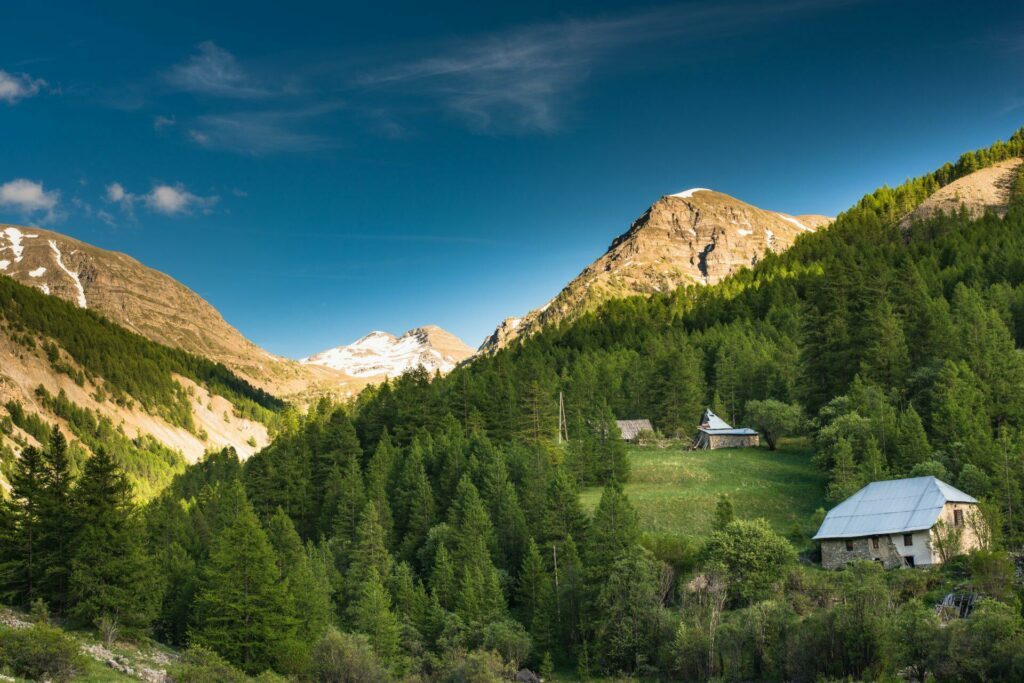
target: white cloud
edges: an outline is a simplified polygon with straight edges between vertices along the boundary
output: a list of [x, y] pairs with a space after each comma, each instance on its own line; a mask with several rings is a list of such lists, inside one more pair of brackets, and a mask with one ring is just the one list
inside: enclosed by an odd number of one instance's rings
[[59, 201], [60, 193], [56, 190], [46, 191], [42, 183], [25, 179], [15, 179], [0, 185], [0, 206], [12, 208], [26, 216], [42, 213], [47, 220], [54, 220], [56, 216], [56, 209]]
[[189, 192], [184, 185], [179, 183], [175, 185], [160, 184], [154, 185], [150, 192], [143, 196], [143, 200], [146, 206], [152, 211], [170, 216], [190, 213], [194, 210], [208, 212], [220, 198], [216, 196], [202, 197]]
[[197, 45], [197, 51], [184, 62], [170, 68], [165, 75], [165, 80], [172, 86], [180, 90], [223, 97], [248, 99], [269, 96], [270, 92], [255, 82], [249, 74], [245, 72], [233, 54], [211, 41], [206, 41]]
[[159, 115], [154, 118], [153, 126], [156, 131], [160, 131], [168, 127], [174, 126], [176, 123], [176, 119], [172, 116], [170, 117]]
[[113, 182], [106, 187], [106, 195], [107, 201], [117, 203], [125, 201], [130, 201], [134, 198], [127, 193], [122, 185], [117, 182]]
[[196, 210], [206, 213], [210, 211], [219, 200], [218, 196], [200, 196], [188, 191], [182, 183], [173, 184], [155, 183], [147, 194], [139, 195], [128, 192], [120, 182], [112, 182], [106, 186], [105, 197], [107, 202], [117, 204], [129, 217], [134, 217], [134, 206], [139, 201], [150, 211], [169, 216], [188, 214]]
[[31, 77], [27, 74], [12, 74], [0, 69], [0, 100], [12, 105], [23, 99], [29, 98], [38, 94], [48, 84], [45, 80]]

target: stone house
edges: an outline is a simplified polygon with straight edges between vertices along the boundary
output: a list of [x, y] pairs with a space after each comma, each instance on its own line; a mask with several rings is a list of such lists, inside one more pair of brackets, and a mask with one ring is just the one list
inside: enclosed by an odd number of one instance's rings
[[708, 408], [704, 413], [698, 432], [691, 446], [691, 450], [710, 450], [722, 448], [757, 447], [759, 443], [759, 433], [749, 428], [733, 428]]
[[616, 420], [617, 425], [621, 435], [622, 440], [636, 443], [645, 435], [654, 435], [654, 429], [649, 419], [636, 419], [632, 420]]
[[831, 569], [839, 568], [854, 560], [875, 560], [888, 569], [903, 566], [927, 566], [942, 563], [941, 541], [958, 545], [954, 552], [966, 551], [980, 547], [978, 500], [932, 476], [872, 482], [829, 511], [814, 539], [821, 544], [822, 566]]

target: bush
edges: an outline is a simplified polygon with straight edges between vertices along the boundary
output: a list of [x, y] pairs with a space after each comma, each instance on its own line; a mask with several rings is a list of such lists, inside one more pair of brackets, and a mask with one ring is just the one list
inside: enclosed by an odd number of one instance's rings
[[45, 624], [37, 624], [27, 629], [0, 631], [0, 663], [9, 668], [15, 675], [33, 680], [69, 681], [80, 671], [84, 663], [78, 644], [71, 638], [58, 629]]
[[246, 675], [227, 662], [216, 653], [204, 647], [197, 645], [192, 645], [183, 655], [179, 661], [168, 669], [168, 680], [174, 683], [245, 683], [248, 679]]
[[311, 654], [308, 675], [309, 680], [325, 683], [369, 683], [384, 682], [390, 680], [388, 673], [373, 650], [366, 636], [344, 633], [332, 628], [316, 645]]

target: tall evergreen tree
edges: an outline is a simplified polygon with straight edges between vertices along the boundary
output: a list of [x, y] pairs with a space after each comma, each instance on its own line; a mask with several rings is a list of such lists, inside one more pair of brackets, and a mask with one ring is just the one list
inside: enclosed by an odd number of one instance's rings
[[106, 452], [100, 448], [86, 463], [84, 471], [73, 491], [71, 512], [76, 518], [77, 533], [72, 554], [70, 583], [71, 615], [78, 623], [91, 625], [104, 618], [136, 632], [147, 630], [155, 618], [162, 600], [162, 585], [145, 546], [141, 520], [136, 514], [131, 483]]
[[202, 571], [202, 585], [196, 599], [191, 641], [212, 649], [246, 671], [254, 674], [272, 667], [281, 651], [280, 644], [291, 640], [295, 625], [288, 615], [286, 592], [280, 578], [276, 555], [238, 483], [228, 485], [239, 490], [236, 499], [240, 501], [231, 521], [215, 537], [208, 561]]

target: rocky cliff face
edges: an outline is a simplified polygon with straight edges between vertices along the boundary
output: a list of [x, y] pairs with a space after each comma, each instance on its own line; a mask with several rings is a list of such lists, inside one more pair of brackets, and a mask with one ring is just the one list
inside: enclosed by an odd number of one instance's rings
[[941, 212], [949, 214], [965, 208], [974, 219], [982, 216], [986, 210], [991, 210], [1004, 217], [1008, 209], [1011, 188], [1021, 170], [1024, 159], [1014, 158], [990, 166], [963, 177], [939, 189], [900, 222], [900, 226], [907, 229], [914, 220], [924, 220]]
[[574, 318], [613, 298], [669, 291], [686, 284], [714, 284], [739, 269], [752, 266], [768, 252], [780, 252], [791, 246], [798, 236], [828, 225], [832, 219], [817, 215], [795, 216], [761, 209], [719, 192], [700, 187], [661, 198], [633, 223], [629, 230], [614, 240], [604, 255], [586, 268], [549, 303], [520, 319], [507, 318], [480, 348], [484, 352], [496, 350], [517, 337], [532, 334], [547, 324]]
[[375, 331], [351, 344], [326, 350], [302, 360], [303, 364], [325, 366], [342, 372], [349, 376], [363, 379], [394, 377], [421, 366], [432, 374], [436, 372], [447, 373], [459, 363], [472, 355], [475, 351], [457, 337], [437, 326], [429, 325], [411, 330], [399, 337], [380, 331]]
[[167, 275], [147, 267], [125, 254], [103, 250], [61, 234], [37, 228], [0, 224], [0, 274], [100, 313], [117, 323], [152, 340], [219, 361], [254, 384], [280, 396], [293, 395], [314, 386], [343, 384], [346, 378], [328, 368], [303, 366], [296, 362], [272, 355], [251, 342], [224, 320], [217, 310], [194, 292]]

